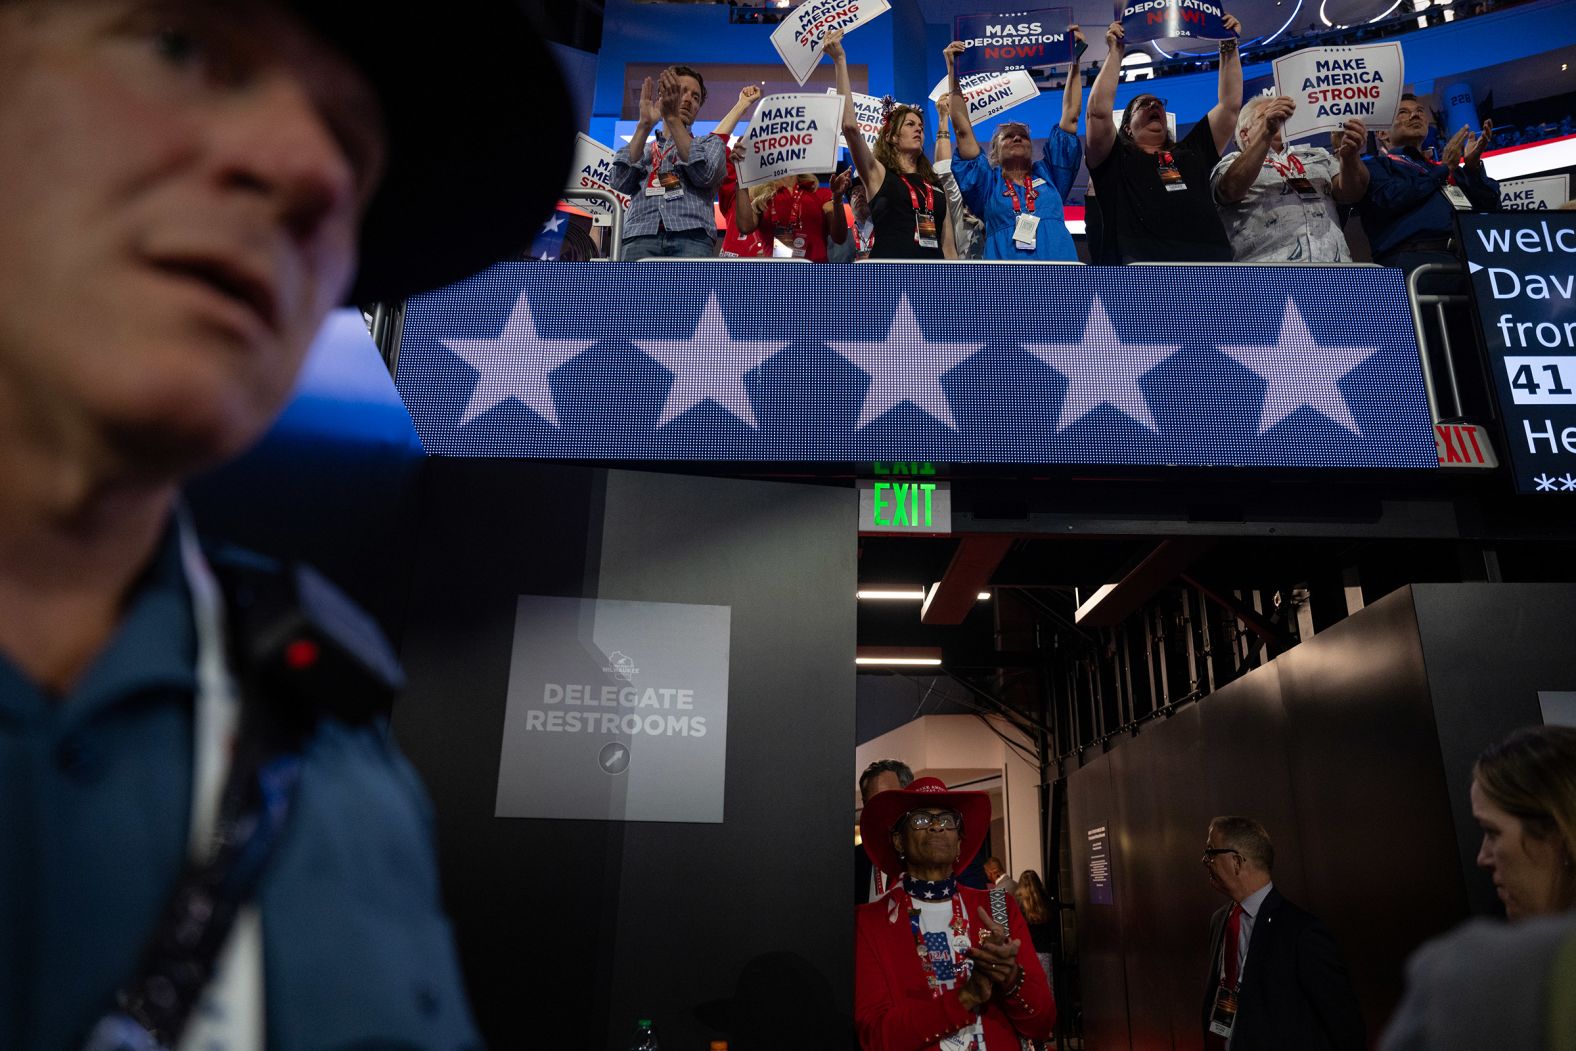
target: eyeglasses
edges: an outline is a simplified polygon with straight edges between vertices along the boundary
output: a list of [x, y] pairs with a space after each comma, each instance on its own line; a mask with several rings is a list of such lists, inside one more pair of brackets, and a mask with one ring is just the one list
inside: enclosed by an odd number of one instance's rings
[[901, 823], [911, 829], [921, 831], [934, 828], [939, 831], [945, 831], [961, 829], [962, 819], [961, 815], [954, 811], [945, 811], [935, 814], [924, 811], [915, 811], [907, 815]]
[[1240, 857], [1240, 853], [1232, 848], [1204, 848], [1201, 859], [1202, 863], [1207, 865], [1217, 856], [1225, 854], [1236, 854]]

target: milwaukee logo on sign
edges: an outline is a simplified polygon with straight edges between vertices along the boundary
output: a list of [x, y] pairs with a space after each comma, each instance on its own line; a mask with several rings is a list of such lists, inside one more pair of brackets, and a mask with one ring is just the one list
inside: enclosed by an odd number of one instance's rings
[[1498, 461], [1485, 429], [1473, 424], [1461, 423], [1457, 424], [1435, 424], [1436, 443], [1440, 466], [1479, 468], [1498, 468]]

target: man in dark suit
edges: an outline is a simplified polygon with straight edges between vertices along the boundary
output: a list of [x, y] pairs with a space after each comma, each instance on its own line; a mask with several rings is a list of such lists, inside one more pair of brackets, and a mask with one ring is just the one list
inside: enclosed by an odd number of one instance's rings
[[1206, 1047], [1218, 1051], [1359, 1051], [1366, 1047], [1364, 1024], [1338, 949], [1330, 933], [1317, 918], [1284, 898], [1274, 887], [1271, 877], [1274, 853], [1269, 836], [1257, 820], [1231, 816], [1212, 820], [1202, 860], [1212, 885], [1232, 902], [1215, 913], [1211, 925], [1209, 982], [1204, 996], [1202, 1017]]

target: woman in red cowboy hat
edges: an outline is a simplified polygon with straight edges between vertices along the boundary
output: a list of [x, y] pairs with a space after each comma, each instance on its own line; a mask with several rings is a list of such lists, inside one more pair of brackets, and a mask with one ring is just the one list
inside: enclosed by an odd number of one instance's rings
[[988, 795], [975, 791], [949, 791], [938, 778], [919, 778], [904, 789], [882, 792], [867, 803], [861, 817], [862, 841], [875, 866], [903, 880], [886, 897], [857, 908], [855, 1019], [864, 1051], [914, 1051], [919, 1048], [960, 1051], [1016, 1051], [1022, 1039], [1043, 1040], [1051, 1035], [1055, 1020], [1054, 998], [1033, 952], [1027, 925], [1013, 898], [960, 886], [954, 879], [981, 846], [991, 821]]

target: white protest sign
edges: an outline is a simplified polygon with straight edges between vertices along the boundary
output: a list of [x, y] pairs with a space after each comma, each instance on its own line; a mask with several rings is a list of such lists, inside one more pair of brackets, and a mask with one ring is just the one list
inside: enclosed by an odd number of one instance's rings
[[[611, 171], [615, 156], [614, 151], [583, 133], [578, 133], [573, 165], [566, 190], [587, 189], [605, 190], [614, 194], [623, 207], [627, 208], [630, 200], [628, 196], [613, 190], [611, 183]], [[600, 200], [579, 200], [577, 204], [594, 213], [610, 215], [614, 209]]]
[[785, 94], [763, 97], [756, 110], [746, 141], [744, 158], [738, 165], [740, 185], [748, 187], [789, 175], [804, 173], [826, 173], [834, 171], [842, 105], [841, 97], [821, 94]]
[[[851, 94], [852, 99], [861, 134], [870, 148], [874, 149], [882, 124], [882, 98], [856, 93]], [[838, 139], [839, 146], [847, 146], [844, 138], [839, 132]], [[838, 95], [837, 88], [827, 89], [827, 95]], [[839, 110], [839, 123], [842, 118]]]
[[1391, 126], [1403, 89], [1404, 66], [1401, 46], [1397, 41], [1380, 44], [1306, 49], [1274, 60], [1274, 80], [1278, 93], [1294, 99], [1297, 108], [1282, 128], [1283, 139], [1290, 141], [1339, 130], [1347, 119], [1359, 118], [1371, 129]]
[[846, 34], [890, 9], [889, 0], [803, 0], [771, 35], [771, 41], [785, 64], [802, 87], [820, 60], [825, 39], [832, 31], [841, 30]]
[[1556, 210], [1569, 201], [1569, 176], [1565, 174], [1498, 181], [1501, 198], [1500, 202], [1502, 210]]
[[[968, 102], [968, 115], [971, 124], [976, 125], [1013, 107], [1038, 97], [1039, 91], [1030, 72], [1021, 69], [1002, 73], [978, 74], [959, 77], [959, 84]], [[942, 77], [928, 97], [934, 103], [949, 87], [948, 77]]]

